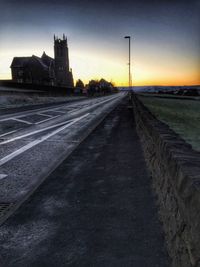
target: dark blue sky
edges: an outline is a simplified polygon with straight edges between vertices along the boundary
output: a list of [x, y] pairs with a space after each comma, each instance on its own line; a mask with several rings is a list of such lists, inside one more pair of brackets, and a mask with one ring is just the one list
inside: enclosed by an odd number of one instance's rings
[[44, 50], [53, 57], [53, 49], [52, 38], [54, 33], [58, 34], [67, 33], [69, 43], [71, 64], [74, 71], [75, 78], [81, 78], [86, 81], [90, 78], [97, 78], [101, 76], [114, 81], [118, 84], [125, 84], [127, 80], [126, 70], [127, 56], [127, 42], [122, 37], [127, 34], [132, 36], [132, 55], [134, 79], [136, 84], [176, 84], [192, 84], [200, 82], [199, 72], [200, 64], [200, 0], [182, 1], [178, 0], [170, 1], [154, 0], [132, 1], [128, 0], [120, 1], [115, 0], [105, 1], [78, 0], [70, 1], [66, 0], [48, 1], [0, 0], [0, 58], [4, 65], [0, 67], [0, 77], [9, 77], [9, 64], [13, 56], [19, 56], [33, 54], [40, 55]]

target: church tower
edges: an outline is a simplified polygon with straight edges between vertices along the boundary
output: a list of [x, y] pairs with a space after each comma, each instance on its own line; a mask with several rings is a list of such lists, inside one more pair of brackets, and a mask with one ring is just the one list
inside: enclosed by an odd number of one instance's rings
[[63, 33], [63, 39], [61, 39], [57, 37], [54, 35], [54, 48], [55, 68], [55, 73], [56, 85], [63, 86], [73, 87], [73, 78], [71, 70], [69, 68], [69, 59], [68, 50], [67, 39], [65, 35]]

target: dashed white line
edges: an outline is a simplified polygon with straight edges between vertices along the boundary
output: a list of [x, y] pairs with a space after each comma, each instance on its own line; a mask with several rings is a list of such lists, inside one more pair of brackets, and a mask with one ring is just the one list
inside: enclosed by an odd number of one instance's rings
[[34, 123], [32, 123], [21, 119], [15, 118], [11, 118], [9, 119], [13, 120], [27, 124], [29, 124], [30, 125]]
[[77, 122], [81, 120], [89, 115], [89, 113], [86, 114], [80, 117], [75, 119], [66, 125], [66, 124], [63, 126], [46, 135], [44, 135], [41, 139], [33, 141], [17, 150], [6, 156], [0, 160], [0, 166], [1, 166], [17, 156], [21, 154], [31, 148], [39, 144], [63, 130], [69, 127]]

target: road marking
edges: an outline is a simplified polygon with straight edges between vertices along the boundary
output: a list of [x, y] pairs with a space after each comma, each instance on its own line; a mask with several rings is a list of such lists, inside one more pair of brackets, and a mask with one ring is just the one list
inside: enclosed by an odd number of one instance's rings
[[61, 126], [74, 120], [74, 119], [67, 121], [57, 124], [51, 126], [38, 130], [34, 131], [30, 133], [29, 133], [19, 136], [6, 140], [2, 142], [0, 142], [0, 145], [9, 143], [23, 138], [26, 137], [42, 132], [53, 128]]
[[1, 137], [2, 137], [15, 132], [19, 130], [18, 128], [18, 130], [14, 130], [3, 134], [1, 135], [0, 136]]
[[118, 96], [114, 96], [114, 97], [107, 99], [103, 101], [100, 101], [96, 103], [96, 101], [94, 104], [92, 103], [82, 109], [79, 108], [78, 110], [76, 109], [77, 110], [73, 110], [67, 114], [74, 114], [72, 113], [76, 114], [78, 112], [83, 111], [83, 109], [86, 111], [90, 110], [92, 108], [102, 105], [102, 104], [115, 99], [119, 98]]
[[40, 124], [44, 122], [48, 121], [52, 119], [54, 119], [60, 116], [61, 115], [57, 115], [57, 116], [52, 117], [38, 122], [34, 124]]
[[67, 113], [63, 111], [59, 111], [55, 110], [53, 112], [65, 114]]
[[43, 114], [41, 113], [37, 113], [37, 115], [49, 117], [54, 117], [51, 115]]
[[0, 180], [1, 180], [8, 176], [9, 175], [4, 174], [0, 174]]
[[39, 144], [63, 130], [69, 127], [79, 121], [88, 116], [91, 113], [88, 113], [80, 117], [75, 119], [66, 125], [66, 124], [63, 126], [46, 135], [44, 135], [41, 139], [33, 141], [17, 150], [6, 156], [0, 160], [0, 166], [1, 166], [17, 156], [21, 154], [31, 148]]
[[[0, 142], [0, 146], [2, 144], [6, 144], [23, 138], [26, 137], [39, 133], [43, 131], [51, 129], [65, 124], [67, 122], [64, 122], [54, 125], [38, 130], [34, 131], [30, 133], [25, 134], [20, 136], [9, 139], [2, 142]], [[107, 99], [103, 101], [100, 101], [92, 105], [93, 107], [93, 108], [107, 102], [118, 98], [118, 96], [114, 96], [114, 97]], [[84, 111], [82, 110], [73, 110], [67, 114], [73, 114], [73, 113], [75, 114], [79, 112], [80, 111]], [[86, 113], [91, 107], [86, 107], [85, 109]], [[71, 121], [70, 119], [68, 122]]]
[[23, 120], [16, 118], [11, 118], [9, 119], [13, 120], [27, 124], [32, 125], [30, 124], [34, 124], [33, 123]]
[[72, 110], [67, 112], [68, 115], [72, 113], [78, 111], [76, 110], [81, 110], [79, 109], [74, 109]]
[[[74, 108], [78, 107], [79, 104], [80, 106], [80, 102], [74, 103], [66, 102], [68, 103], [57, 105], [59, 106], [53, 107], [45, 107], [27, 111], [19, 112], [18, 115], [13, 114], [5, 115], [0, 116], [0, 118], [3, 117], [5, 118], [0, 119], [0, 122], [6, 121], [14, 118], [16, 119], [27, 116], [32, 115], [39, 113], [42, 113], [50, 111], [55, 111], [59, 109], [66, 108]], [[101, 99], [97, 101], [96, 99], [89, 100], [87, 99], [83, 101], [87, 102], [84, 104], [82, 101], [81, 105], [85, 107], [85, 105], [89, 105], [87, 106], [98, 104], [104, 103], [105, 101], [109, 101], [116, 97], [115, 95], [114, 97], [110, 97], [104, 101], [101, 101]], [[6, 117], [10, 115], [12, 117]], [[105, 99], [106, 97], [102, 98]], [[63, 111], [62, 111], [63, 113], [65, 112]], [[118, 95], [117, 97], [119, 97]], [[61, 112], [60, 110], [59, 112]], [[88, 103], [89, 102], [91, 103]]]
[[6, 118], [0, 119], [0, 123], [1, 122], [13, 119], [14, 118], [19, 118], [28, 116], [38, 114], [36, 113], [42, 112], [40, 113], [45, 112], [54, 111], [61, 108], [66, 107], [66, 104], [62, 105], [61, 105], [54, 108], [41, 108], [29, 111], [18, 112], [20, 113], [18, 115], [14, 116], [14, 114], [10, 114], [11, 117], [7, 117], [8, 115], [4, 115], [0, 116], [0, 117], [4, 117], [6, 116]]
[[66, 114], [66, 111], [56, 111], [63, 114]]

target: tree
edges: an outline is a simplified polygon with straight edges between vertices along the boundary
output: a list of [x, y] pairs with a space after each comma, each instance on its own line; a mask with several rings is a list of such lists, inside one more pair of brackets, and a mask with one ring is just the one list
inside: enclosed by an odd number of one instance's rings
[[98, 81], [96, 80], [90, 80], [88, 86], [88, 94], [92, 96], [97, 94], [95, 93], [98, 93], [99, 89]]
[[111, 93], [113, 88], [113, 85], [109, 82], [102, 78], [103, 79], [97, 80], [90, 80], [88, 86], [88, 94], [91, 95], [104, 95], [108, 93]]
[[99, 82], [99, 86], [101, 91], [103, 94], [110, 93], [113, 91], [113, 85], [112, 83], [105, 80], [106, 79], [101, 79]]
[[76, 86], [74, 87], [84, 89], [84, 87], [85, 87], [83, 82], [81, 81], [83, 80], [78, 79], [76, 82]]

